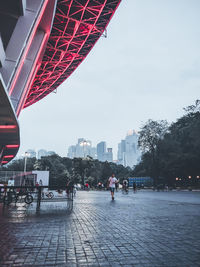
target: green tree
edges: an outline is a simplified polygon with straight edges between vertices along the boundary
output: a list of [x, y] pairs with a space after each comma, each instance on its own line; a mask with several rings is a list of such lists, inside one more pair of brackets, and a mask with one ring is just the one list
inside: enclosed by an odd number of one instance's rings
[[[178, 183], [184, 186], [192, 185], [200, 187], [200, 181], [196, 178], [200, 176], [200, 139], [199, 135], [200, 131], [200, 101], [196, 100], [194, 105], [189, 106], [185, 108], [186, 114], [173, 123], [171, 125], [160, 138], [158, 138], [155, 146], [151, 145], [148, 147], [145, 142], [153, 139], [145, 139], [145, 135], [143, 135], [144, 141], [143, 146], [146, 152], [143, 154], [141, 162], [137, 165], [133, 171], [134, 175], [150, 175], [155, 178], [155, 171], [154, 166], [156, 166], [156, 175], [164, 178], [165, 182], [169, 185], [173, 187], [176, 182], [176, 177], [182, 180]], [[193, 178], [188, 179], [189, 176]], [[149, 134], [146, 135], [148, 138]]]
[[[99, 181], [106, 184], [109, 176], [113, 173], [115, 173], [116, 177], [122, 180], [126, 177], [130, 176], [131, 169], [123, 166], [108, 162], [102, 162], [95, 159], [95, 160], [90, 157], [84, 158], [78, 158], [70, 159], [65, 157], [63, 158], [55, 154], [54, 155], [42, 157], [41, 159], [29, 158], [27, 160], [27, 171], [38, 170], [48, 170], [50, 174], [49, 181], [51, 187], [56, 186], [65, 186], [68, 180], [74, 183], [81, 183], [82, 185], [88, 182], [92, 187], [96, 187]], [[24, 159], [20, 160], [12, 161], [10, 164], [2, 168], [2, 170], [11, 170], [24, 171]]]
[[154, 181], [154, 185], [157, 185], [160, 173], [159, 158], [159, 150], [157, 149], [158, 145], [160, 142], [164, 137], [167, 132], [168, 128], [168, 124], [166, 120], [157, 121], [149, 120], [148, 120], [146, 124], [142, 126], [140, 131], [139, 132], [139, 138], [138, 142], [139, 146], [143, 152], [144, 153], [149, 153], [145, 156], [149, 163], [148, 166], [150, 167], [148, 168], [149, 174], [153, 177]]
[[199, 135], [200, 131], [200, 113], [198, 110], [195, 112], [189, 112], [174, 123], [169, 127], [169, 132], [161, 143], [160, 148], [162, 151], [162, 156], [163, 166], [162, 171], [164, 176], [166, 176], [170, 184], [172, 184], [176, 177], [180, 177], [187, 185], [189, 176], [195, 177], [192, 180], [192, 184], [195, 184], [196, 177], [200, 175], [200, 139]]

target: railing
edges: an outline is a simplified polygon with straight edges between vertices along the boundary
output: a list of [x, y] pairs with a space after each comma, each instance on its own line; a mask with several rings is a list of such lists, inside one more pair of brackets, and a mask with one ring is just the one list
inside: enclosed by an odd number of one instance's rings
[[[38, 186], [0, 186], [0, 202], [2, 202], [4, 206], [5, 205], [9, 205], [12, 203], [16, 204], [20, 202], [23, 202], [28, 205], [32, 203], [32, 202], [36, 202], [36, 209], [40, 209], [41, 202], [61, 202], [66, 201], [68, 206], [68, 209], [72, 210], [73, 206], [73, 199], [74, 193], [73, 186], [60, 187]], [[49, 189], [46, 192], [45, 189]], [[64, 191], [64, 196], [63, 194]]]

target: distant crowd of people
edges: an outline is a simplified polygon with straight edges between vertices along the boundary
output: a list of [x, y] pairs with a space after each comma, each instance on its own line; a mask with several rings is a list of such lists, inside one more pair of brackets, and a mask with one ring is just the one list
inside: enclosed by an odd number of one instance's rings
[[[109, 190], [111, 195], [111, 199], [114, 200], [115, 196], [113, 195], [120, 189], [122, 189], [122, 192], [128, 193], [129, 183], [127, 179], [124, 179], [121, 185], [120, 181], [115, 176], [115, 174], [112, 174], [108, 179], [107, 183], [98, 182], [96, 189], [101, 190]], [[66, 195], [69, 196], [72, 191], [75, 197], [77, 190], [82, 189], [88, 191], [91, 189], [89, 182], [85, 182], [84, 185], [74, 184], [73, 181], [69, 180], [67, 180], [66, 185], [66, 190], [61, 190], [57, 190], [58, 194], [62, 195], [63, 193], [63, 191], [66, 191]], [[36, 188], [41, 186], [42, 187], [41, 191], [42, 195], [43, 198], [46, 192], [44, 188], [43, 187], [43, 182], [41, 179], [35, 183]], [[14, 186], [14, 180], [12, 177], [8, 182], [8, 186]], [[133, 191], [136, 192], [136, 184], [134, 181], [133, 186]], [[0, 195], [3, 193], [4, 189], [2, 188], [0, 191]], [[36, 190], [38, 189], [33, 189]]]

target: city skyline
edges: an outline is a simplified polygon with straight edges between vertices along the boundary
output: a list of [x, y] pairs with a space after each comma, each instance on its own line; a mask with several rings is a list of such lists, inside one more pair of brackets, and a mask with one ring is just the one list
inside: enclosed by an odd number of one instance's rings
[[[140, 162], [142, 153], [138, 146], [138, 142], [139, 134], [133, 129], [129, 129], [124, 139], [118, 142], [117, 157], [113, 157], [113, 148], [107, 146], [106, 141], [102, 141], [95, 145], [92, 145], [92, 141], [82, 137], [78, 138], [76, 143], [70, 145], [67, 149], [65, 157], [72, 158], [70, 159], [77, 158], [83, 158], [90, 157], [98, 160], [103, 162], [105, 161], [112, 162], [123, 165], [125, 167], [130, 167], [132, 168]], [[56, 151], [48, 151], [42, 148], [37, 151], [32, 149], [28, 149], [24, 154], [24, 157], [35, 157], [40, 160], [42, 156], [47, 156], [52, 155], [56, 153]]]
[[93, 148], [97, 148], [98, 144], [104, 142], [106, 143], [106, 150], [112, 148], [113, 157], [113, 161], [119, 160], [118, 159], [118, 146], [121, 141], [122, 140], [127, 137], [131, 130], [132, 131], [136, 132], [138, 131], [134, 130], [129, 129], [120, 140], [120, 137], [119, 139], [116, 147], [111, 147], [107, 141], [105, 140], [100, 140], [99, 142], [95, 143], [93, 143], [93, 140], [89, 140], [88, 138], [81, 137], [77, 137], [74, 143], [69, 145], [66, 149], [66, 151], [65, 155], [63, 155], [59, 154], [56, 150], [52, 150], [49, 146], [49, 148], [41, 147], [33, 148], [35, 147], [27, 147], [23, 152], [22, 150], [20, 155], [19, 152], [17, 156], [19, 158], [24, 156], [26, 152], [30, 153], [31, 155], [33, 152], [33, 150], [36, 154], [36, 157], [39, 158], [38, 153], [41, 152], [41, 153], [46, 152], [53, 152], [53, 151], [60, 156], [67, 157], [69, 152], [68, 149], [71, 147], [76, 146], [78, 143], [83, 141], [90, 142], [90, 146]]
[[192, 104], [199, 98], [199, 92], [200, 80], [199, 76], [200, 56], [199, 14], [200, 2], [196, 0], [183, 0], [160, 2], [153, 0], [144, 1], [129, 0], [121, 2], [107, 29], [107, 38], [100, 38], [89, 55], [74, 73], [58, 89], [56, 94], [52, 93], [41, 101], [23, 110], [19, 117], [21, 133], [21, 141], [20, 154], [28, 148], [43, 148], [56, 151], [61, 156], [66, 155], [66, 147], [76, 142], [78, 136], [83, 136], [92, 141], [95, 145], [102, 140], [106, 140], [108, 145], [114, 149], [114, 158], [116, 158], [118, 142], [124, 138], [124, 134], [131, 126], [138, 131], [143, 124], [149, 119], [158, 120], [165, 119], [170, 123], [176, 120], [184, 114], [183, 108]]

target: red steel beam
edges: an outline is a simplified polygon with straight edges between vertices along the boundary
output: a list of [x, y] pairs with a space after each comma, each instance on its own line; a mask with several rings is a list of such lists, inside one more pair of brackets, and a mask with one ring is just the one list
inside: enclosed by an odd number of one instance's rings
[[66, 80], [85, 58], [103, 33], [117, 8], [121, 0], [58, 0], [52, 30], [47, 45], [41, 64], [34, 78], [25, 102], [24, 108], [29, 106], [40, 100], [47, 95], [56, 89], [62, 82]]

